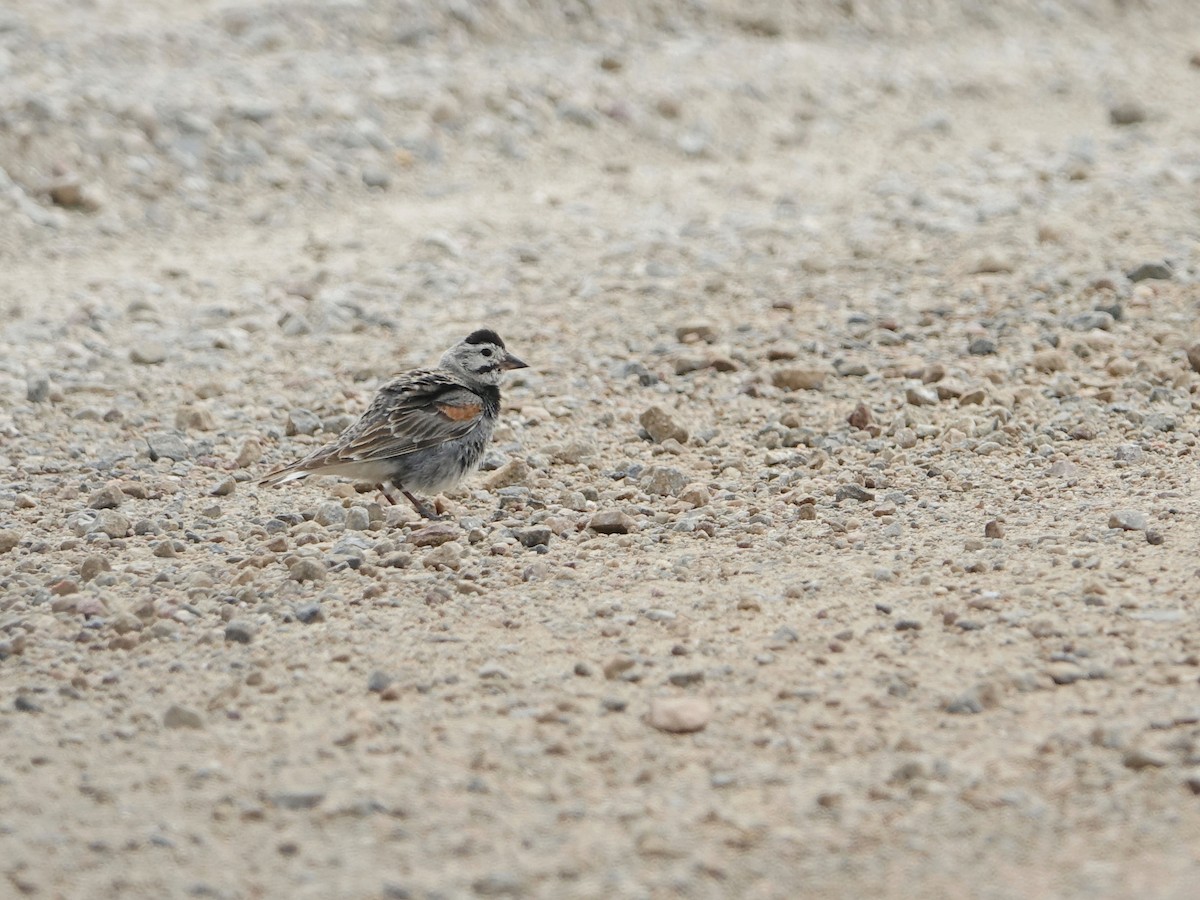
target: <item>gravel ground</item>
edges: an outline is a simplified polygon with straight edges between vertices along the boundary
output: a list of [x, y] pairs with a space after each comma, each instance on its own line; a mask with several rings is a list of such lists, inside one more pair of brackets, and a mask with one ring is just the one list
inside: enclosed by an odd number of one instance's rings
[[[1197, 305], [1200, 301], [1200, 31], [1190, 2], [953, 2], [755, 3], [252, 3], [16, 1], [0, 14], [0, 896], [73, 897], [1192, 897], [1200, 874], [1200, 626], [1196, 618]], [[482, 471], [439, 501], [449, 518], [429, 525], [362, 486], [327, 478], [269, 491], [252, 480], [344, 428], [391, 372], [432, 363], [446, 346], [486, 325], [532, 366], [507, 380], [503, 419]]]

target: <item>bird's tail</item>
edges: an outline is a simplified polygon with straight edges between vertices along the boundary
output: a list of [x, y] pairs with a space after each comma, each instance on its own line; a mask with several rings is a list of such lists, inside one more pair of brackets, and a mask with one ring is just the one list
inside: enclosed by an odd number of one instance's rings
[[298, 468], [296, 464], [291, 464], [271, 471], [255, 480], [255, 484], [271, 487], [302, 479], [311, 474], [311, 470]]

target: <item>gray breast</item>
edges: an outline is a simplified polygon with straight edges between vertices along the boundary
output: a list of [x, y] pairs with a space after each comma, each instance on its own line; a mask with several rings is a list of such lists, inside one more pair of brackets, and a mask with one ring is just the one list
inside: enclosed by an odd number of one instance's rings
[[395, 460], [396, 466], [393, 482], [398, 482], [403, 488], [419, 493], [434, 493], [451, 488], [478, 465], [493, 434], [495, 419], [486, 415], [484, 420], [465, 437], [447, 442], [437, 447], [400, 457]]

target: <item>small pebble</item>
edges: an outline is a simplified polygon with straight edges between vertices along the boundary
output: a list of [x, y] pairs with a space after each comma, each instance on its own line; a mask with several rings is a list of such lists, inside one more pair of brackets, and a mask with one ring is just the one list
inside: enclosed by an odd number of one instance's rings
[[42, 373], [28, 376], [26, 382], [26, 400], [31, 403], [45, 403], [51, 398], [51, 382], [48, 375]]
[[1135, 771], [1139, 771], [1150, 768], [1161, 768], [1170, 765], [1171, 759], [1167, 756], [1157, 751], [1142, 747], [1133, 747], [1123, 753], [1122, 761], [1124, 766]]
[[522, 459], [512, 459], [502, 465], [488, 476], [484, 483], [486, 488], [490, 491], [496, 491], [503, 488], [524, 484], [530, 473], [529, 465]]
[[610, 659], [603, 664], [602, 669], [606, 679], [611, 680], [615, 679], [619, 677], [634, 666], [635, 662], [631, 657], [621, 655]]
[[905, 396], [907, 403], [914, 406], [935, 406], [939, 401], [938, 393], [934, 389], [924, 386], [914, 386], [906, 389]]
[[1111, 124], [1118, 126], [1127, 126], [1142, 123], [1147, 119], [1147, 111], [1141, 103], [1135, 100], [1125, 100], [1112, 105], [1109, 110], [1109, 117]]
[[232, 477], [226, 476], [219, 481], [210, 491], [211, 496], [225, 497], [233, 494], [236, 488], [236, 482]]
[[320, 560], [308, 557], [304, 557], [293, 562], [289, 569], [289, 579], [299, 582], [322, 581], [326, 575], [326, 564]]
[[257, 632], [257, 628], [251, 623], [245, 620], [235, 619], [227, 623], [224, 632], [224, 636], [227, 642], [231, 642], [244, 644], [248, 644], [252, 642]]
[[[297, 607], [294, 612], [295, 618], [300, 622], [304, 624], [309, 624], [326, 621], [323, 608], [320, 602], [314, 601]], [[229, 633], [227, 628], [226, 635], [228, 637]]]
[[311, 411], [301, 408], [290, 410], [286, 422], [285, 431], [288, 436], [303, 435], [314, 435], [321, 427], [321, 419]]
[[860, 502], [869, 502], [874, 501], [876, 495], [859, 485], [854, 483], [847, 483], [839, 486], [836, 491], [835, 496], [835, 501], [840, 502], [844, 500], [852, 500]]
[[599, 534], [627, 534], [634, 530], [635, 522], [631, 517], [620, 511], [612, 510], [597, 512], [590, 520], [588, 527]]
[[147, 341], [134, 346], [130, 351], [130, 360], [136, 364], [145, 365], [157, 365], [163, 363], [167, 357], [167, 349], [162, 343], [151, 341]]
[[108, 485], [92, 494], [88, 502], [89, 508], [98, 510], [105, 509], [116, 509], [125, 501], [125, 495], [116, 485]]
[[694, 697], [673, 697], [669, 698], [656, 698], [652, 701], [646, 720], [650, 726], [660, 731], [675, 734], [693, 733], [703, 730], [709, 723], [713, 714], [711, 704], [705, 699]]
[[1108, 528], [1132, 531], [1145, 531], [1148, 526], [1148, 518], [1144, 513], [1134, 510], [1117, 510], [1112, 513], [1108, 520]]
[[21, 539], [21, 533], [14, 529], [4, 529], [0, 531], [0, 554], [5, 554], [17, 547]]
[[192, 453], [180, 432], [170, 431], [168, 432], [156, 432], [146, 436], [147, 443], [151, 460], [168, 459], [175, 461], [181, 461], [191, 459]]
[[173, 703], [165, 712], [163, 716], [163, 725], [169, 729], [200, 729], [204, 727], [204, 721], [202, 715], [192, 708]]
[[822, 389], [826, 375], [825, 371], [817, 369], [800, 367], [790, 367], [772, 372], [772, 383], [777, 387], [789, 391], [811, 390], [818, 391]]
[[104, 572], [111, 571], [111, 566], [107, 558], [103, 556], [93, 554], [84, 559], [79, 568], [81, 581], [90, 582], [100, 574]]
[[390, 675], [381, 670], [374, 670], [369, 677], [367, 686], [369, 691], [375, 693], [380, 693], [392, 685], [393, 679]]
[[520, 543], [527, 548], [531, 548], [539, 546], [545, 546], [549, 544], [552, 536], [552, 532], [549, 528], [542, 526], [533, 527], [515, 530], [514, 534]]
[[872, 417], [869, 408], [864, 404], [860, 402], [848, 417], [847, 420], [850, 425], [857, 430], [861, 430], [871, 423]]
[[682, 444], [688, 440], [688, 431], [674, 416], [661, 407], [653, 406], [643, 412], [638, 420], [654, 442], [661, 443], [672, 438]]
[[1165, 262], [1156, 261], [1143, 263], [1128, 272], [1126, 278], [1135, 283], [1147, 280], [1168, 280], [1174, 277], [1174, 269]]
[[447, 523], [434, 523], [423, 527], [411, 533], [408, 537], [408, 542], [417, 547], [436, 547], [454, 540], [462, 536], [462, 530], [457, 524]]
[[340, 501], [327, 501], [319, 506], [313, 520], [319, 525], [326, 526], [345, 525], [347, 511]]

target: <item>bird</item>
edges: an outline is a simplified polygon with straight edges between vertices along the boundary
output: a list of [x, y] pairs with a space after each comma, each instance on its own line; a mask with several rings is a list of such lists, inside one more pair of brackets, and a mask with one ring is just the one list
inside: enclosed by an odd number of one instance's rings
[[270, 471], [257, 481], [264, 486], [282, 485], [315, 474], [341, 475], [374, 483], [391, 505], [397, 502], [388, 488], [389, 484], [402, 493], [422, 517], [435, 520], [440, 517], [415, 495], [433, 494], [453, 487], [479, 464], [500, 415], [500, 382], [505, 372], [529, 366], [510, 352], [496, 331], [483, 327], [448, 349], [435, 368], [416, 369], [395, 376], [379, 388], [364, 413], [334, 440], [298, 460]]

